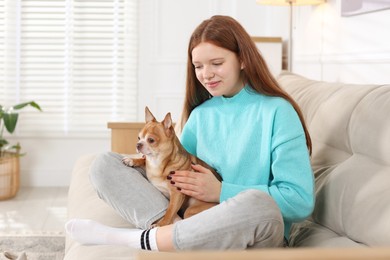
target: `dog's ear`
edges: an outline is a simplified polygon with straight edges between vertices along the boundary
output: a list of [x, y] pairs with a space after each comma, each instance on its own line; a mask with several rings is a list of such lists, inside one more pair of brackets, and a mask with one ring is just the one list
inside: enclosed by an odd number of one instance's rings
[[154, 116], [150, 111], [148, 107], [146, 105], [145, 110], [145, 119], [146, 123], [153, 121], [156, 122], [156, 120]]
[[167, 114], [164, 119], [163, 122], [162, 122], [165, 128], [165, 129], [169, 129], [172, 125], [172, 122], [171, 113], [167, 113]]
[[169, 136], [170, 136], [172, 132], [173, 127], [172, 126], [172, 122], [171, 113], [168, 113], [165, 117], [163, 121], [162, 122], [164, 126], [165, 131], [168, 137]]

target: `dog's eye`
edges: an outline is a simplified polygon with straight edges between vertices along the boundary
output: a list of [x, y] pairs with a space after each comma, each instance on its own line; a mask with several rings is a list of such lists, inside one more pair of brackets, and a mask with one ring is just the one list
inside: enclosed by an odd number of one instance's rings
[[150, 143], [151, 144], [155, 142], [156, 141], [152, 138], [148, 138], [147, 140], [149, 144]]

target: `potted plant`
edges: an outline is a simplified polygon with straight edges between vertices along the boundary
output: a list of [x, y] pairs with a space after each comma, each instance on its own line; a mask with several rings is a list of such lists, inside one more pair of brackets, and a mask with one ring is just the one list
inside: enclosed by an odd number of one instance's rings
[[15, 131], [18, 120], [19, 115], [18, 110], [22, 109], [27, 106], [30, 106], [40, 111], [42, 111], [39, 105], [33, 101], [29, 102], [21, 103], [7, 108], [0, 105], [0, 200], [8, 199], [14, 197], [19, 189], [20, 180], [19, 182], [20, 171], [19, 167], [20, 147], [19, 143], [13, 145], [12, 146], [4, 136], [4, 130], [11, 134]]

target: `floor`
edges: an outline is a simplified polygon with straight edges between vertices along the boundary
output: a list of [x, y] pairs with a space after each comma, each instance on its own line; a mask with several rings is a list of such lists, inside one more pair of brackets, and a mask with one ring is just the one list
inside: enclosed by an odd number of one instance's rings
[[64, 226], [67, 214], [67, 197], [68, 187], [33, 187], [22, 187], [19, 191], [15, 198], [8, 200], [0, 201], [0, 235], [64, 235]]

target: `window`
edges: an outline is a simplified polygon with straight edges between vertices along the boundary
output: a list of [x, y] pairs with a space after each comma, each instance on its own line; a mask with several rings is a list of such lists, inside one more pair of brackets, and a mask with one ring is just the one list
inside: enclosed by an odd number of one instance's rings
[[23, 110], [19, 117], [18, 136], [91, 137], [106, 136], [108, 131], [106, 125], [108, 121], [119, 120], [135, 120], [137, 105], [137, 15], [138, 9], [137, 0], [0, 0], [0, 67], [0, 104], [7, 105], [33, 100], [41, 106], [44, 112], [40, 113], [32, 109]]

